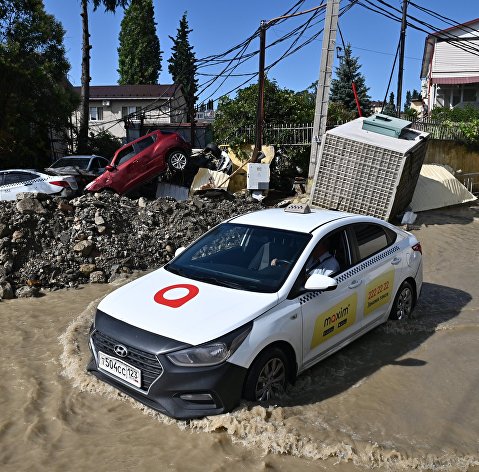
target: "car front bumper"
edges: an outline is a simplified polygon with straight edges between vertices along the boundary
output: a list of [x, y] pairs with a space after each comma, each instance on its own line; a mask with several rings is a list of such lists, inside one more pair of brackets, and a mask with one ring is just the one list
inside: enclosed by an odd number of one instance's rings
[[[175, 365], [167, 358], [166, 353], [186, 347], [185, 344], [145, 331], [118, 320], [98, 310], [95, 321], [95, 325], [90, 334], [90, 346], [93, 355], [87, 370], [100, 379], [148, 406], [169, 416], [179, 419], [188, 419], [218, 414], [230, 411], [239, 404], [247, 369], [226, 361], [216, 366], [202, 367], [180, 367]], [[99, 367], [99, 351], [140, 369], [142, 374], [141, 387], [137, 387], [106, 371]], [[119, 344], [126, 347], [129, 353], [122, 359], [115, 353], [114, 347]]]

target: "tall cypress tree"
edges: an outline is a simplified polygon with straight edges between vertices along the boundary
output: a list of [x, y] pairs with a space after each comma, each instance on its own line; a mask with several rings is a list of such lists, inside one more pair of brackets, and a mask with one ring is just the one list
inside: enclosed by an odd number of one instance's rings
[[369, 89], [365, 86], [365, 79], [363, 75], [360, 71], [361, 66], [356, 58], [352, 56], [352, 50], [350, 44], [345, 47], [344, 56], [336, 70], [336, 78], [331, 81], [330, 96], [330, 101], [343, 103], [347, 110], [354, 112], [358, 115], [352, 84], [354, 82], [357, 92], [359, 101], [363, 115], [367, 116], [371, 114], [371, 108], [370, 97], [367, 93]]
[[118, 67], [119, 78], [118, 82], [120, 85], [137, 84], [154, 84], [158, 83], [158, 78], [161, 71], [161, 56], [160, 43], [156, 31], [156, 24], [154, 20], [154, 10], [152, 0], [132, 0], [127, 10], [121, 23], [121, 28], [119, 36], [119, 46], [118, 50], [119, 58], [119, 69]]
[[395, 97], [393, 92], [391, 92], [389, 98], [389, 100], [384, 107], [383, 111], [383, 115], [384, 114], [395, 117], [397, 116], [395, 100]]
[[197, 68], [195, 55], [192, 47], [189, 42], [189, 35], [193, 30], [189, 29], [186, 12], [182, 16], [177, 33], [176, 38], [170, 37], [173, 42], [172, 51], [172, 55], [168, 60], [169, 65], [168, 69], [175, 84], [181, 84], [187, 108], [187, 120], [191, 125], [191, 142], [194, 146], [195, 108], [197, 98], [196, 93], [198, 89], [198, 82], [196, 78], [196, 74]]

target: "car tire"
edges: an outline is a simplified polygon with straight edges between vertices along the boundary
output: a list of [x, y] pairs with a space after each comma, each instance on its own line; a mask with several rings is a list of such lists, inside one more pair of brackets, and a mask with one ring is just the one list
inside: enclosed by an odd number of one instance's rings
[[180, 150], [174, 150], [168, 154], [167, 159], [167, 163], [170, 170], [175, 171], [183, 171], [186, 166], [188, 158], [185, 152]]
[[269, 401], [278, 399], [284, 391], [289, 377], [289, 364], [286, 354], [278, 347], [270, 347], [261, 353], [253, 362], [248, 372], [244, 386], [243, 395], [246, 400], [255, 401]]
[[397, 293], [395, 298], [389, 315], [389, 319], [394, 320], [403, 320], [409, 318], [414, 308], [414, 290], [412, 286], [408, 281], [404, 281], [401, 285]]

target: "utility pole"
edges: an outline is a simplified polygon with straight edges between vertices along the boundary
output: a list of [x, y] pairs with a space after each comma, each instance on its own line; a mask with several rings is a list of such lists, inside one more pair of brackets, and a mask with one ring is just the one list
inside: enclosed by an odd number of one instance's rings
[[398, 77], [397, 100], [396, 108], [397, 110], [397, 115], [400, 119], [401, 115], [402, 89], [403, 79], [404, 60], [405, 50], [405, 42], [407, 22], [407, 10], [408, 0], [403, 0], [402, 7], [402, 16], [400, 37], [399, 48], [399, 62]]
[[[257, 162], [258, 155], [261, 151], [263, 142], [264, 112], [264, 94], [265, 72], [265, 60], [266, 38], [266, 29], [280, 20], [294, 17], [302, 15], [324, 8], [323, 4], [307, 10], [287, 15], [280, 16], [267, 21], [263, 20], [261, 21], [259, 31], [260, 35], [259, 65], [258, 82], [258, 94], [257, 115], [256, 126], [255, 147], [252, 155], [251, 162]], [[336, 0], [339, 6], [339, 0]]]
[[264, 111], [264, 93], [265, 71], [265, 55], [266, 33], [266, 23], [263, 19], [260, 24], [260, 39], [259, 62], [258, 89], [258, 95], [257, 114], [256, 127], [255, 146], [251, 161], [253, 162], [257, 162], [258, 156], [262, 149], [263, 139]]
[[340, 0], [327, 0], [324, 32], [323, 33], [322, 51], [320, 68], [316, 98], [316, 103], [312, 137], [310, 160], [308, 178], [312, 179], [315, 173], [318, 155], [322, 137], [326, 130], [326, 124], [333, 64], [336, 41], [338, 18]]

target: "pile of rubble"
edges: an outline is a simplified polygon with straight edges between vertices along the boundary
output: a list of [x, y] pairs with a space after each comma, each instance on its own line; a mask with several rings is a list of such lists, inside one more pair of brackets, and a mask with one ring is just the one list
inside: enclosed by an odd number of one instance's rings
[[167, 198], [149, 201], [143, 198], [134, 200], [114, 194], [103, 193], [83, 195], [69, 201], [55, 196], [24, 194], [15, 202], [0, 202], [0, 299], [35, 296], [42, 290], [55, 290], [91, 282], [96, 283], [110, 282], [122, 274], [138, 270], [147, 270], [161, 266], [172, 258], [176, 248], [187, 245], [207, 230], [228, 217], [259, 209], [260, 205], [251, 199], [241, 196], [234, 200], [210, 199], [196, 197], [184, 202], [177, 202]]

